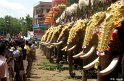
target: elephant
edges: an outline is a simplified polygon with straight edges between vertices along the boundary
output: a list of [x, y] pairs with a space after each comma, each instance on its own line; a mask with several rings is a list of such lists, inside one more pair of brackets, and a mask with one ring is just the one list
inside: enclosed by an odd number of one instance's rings
[[57, 51], [56, 53], [57, 48], [52, 45], [52, 43], [56, 42], [57, 39], [62, 29], [62, 25], [60, 25], [56, 27], [53, 27], [53, 31], [51, 33], [48, 37], [48, 39], [46, 45], [47, 48], [49, 53], [47, 55], [50, 62], [54, 61], [53, 60], [53, 56], [56, 56]]
[[52, 31], [51, 32], [52, 28], [49, 28], [42, 37], [41, 40], [41, 46], [43, 51], [46, 56], [47, 52], [47, 49], [45, 45], [46, 45], [46, 42], [49, 38], [49, 36]]
[[49, 45], [50, 45], [49, 41], [51, 40], [52, 34], [55, 32], [53, 31], [54, 29], [55, 31], [56, 27], [50, 27], [46, 32], [44, 35], [45, 35], [43, 40], [44, 41], [40, 43], [43, 45], [44, 45], [44, 52], [48, 60], [49, 58], [49, 61], [53, 61], [52, 60], [50, 56], [51, 52], [51, 50], [49, 50]]
[[51, 37], [51, 39], [49, 43], [50, 45], [48, 47], [50, 51], [51, 49], [50, 54], [50, 58], [52, 58], [53, 60], [54, 57], [57, 58], [57, 55], [62, 52], [58, 50], [60, 49], [57, 47], [55, 47], [57, 46], [52, 44], [55, 43], [57, 40], [62, 30], [63, 26], [61, 24], [60, 27], [59, 25], [55, 31], [54, 29], [54, 32]]
[[[98, 58], [94, 60], [94, 61], [87, 65], [82, 68], [86, 70], [87, 70], [91, 69], [95, 64], [97, 68], [97, 80], [100, 81], [107, 81], [114, 80], [116, 81], [118, 78], [118, 74], [123, 72], [120, 70], [124, 68], [121, 68], [121, 64], [123, 61], [123, 57], [122, 59], [124, 52], [124, 42], [123, 44], [124, 38], [122, 33], [124, 32], [124, 21], [122, 21], [122, 20], [124, 16], [124, 1], [118, 1], [116, 2], [109, 7], [106, 12], [106, 17], [103, 23], [104, 23], [100, 33], [98, 37], [99, 39], [97, 48], [97, 52], [96, 52], [98, 56]], [[117, 25], [117, 22], [119, 22], [121, 23]]]
[[[57, 46], [57, 60], [56, 61], [58, 65], [60, 63], [60, 61], [65, 60], [67, 63], [67, 56], [66, 52], [61, 50], [66, 44], [69, 34], [69, 32], [72, 27], [74, 23], [75, 22], [73, 22], [65, 24], [63, 28], [62, 29], [61, 33], [60, 33], [58, 38], [56, 42], [57, 43], [52, 43], [52, 45]], [[65, 57], [63, 57], [64, 54]]]
[[[98, 37], [97, 33], [100, 31], [101, 27], [100, 26], [103, 21], [104, 21], [105, 17], [105, 12], [99, 12], [97, 13], [90, 17], [92, 18], [89, 20], [87, 25], [86, 26], [84, 40], [81, 42], [83, 42], [81, 51], [76, 55], [73, 56], [74, 59], [78, 58], [83, 59], [83, 66], [89, 63], [97, 57], [96, 53], [95, 55], [96, 51], [95, 53], [96, 49], [96, 47], [98, 43]], [[83, 79], [86, 79], [88, 77], [83, 76]]]
[[[67, 42], [67, 46], [66, 46], [61, 50], [65, 50], [67, 53], [67, 58], [69, 66], [69, 73], [72, 78], [73, 76], [74, 78], [75, 74], [73, 71], [73, 67], [74, 65], [73, 60], [74, 62], [78, 62], [81, 60], [79, 59], [74, 60], [73, 57], [72, 59], [73, 54], [78, 53], [76, 52], [80, 51], [81, 47], [81, 41], [82, 41], [84, 36], [82, 35], [84, 35], [85, 25], [87, 22], [87, 20], [83, 19], [85, 20], [80, 20], [76, 21], [72, 28], [71, 29], [69, 33], [69, 36]], [[77, 66], [77, 63], [75, 63], [75, 66]], [[82, 65], [81, 63], [80, 65]]]

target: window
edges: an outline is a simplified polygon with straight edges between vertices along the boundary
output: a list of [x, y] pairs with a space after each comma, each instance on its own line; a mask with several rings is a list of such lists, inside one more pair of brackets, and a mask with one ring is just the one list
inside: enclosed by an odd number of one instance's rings
[[41, 8], [40, 13], [43, 13], [43, 9], [42, 10]]
[[51, 10], [49, 9], [45, 10], [47, 11], [47, 13]]

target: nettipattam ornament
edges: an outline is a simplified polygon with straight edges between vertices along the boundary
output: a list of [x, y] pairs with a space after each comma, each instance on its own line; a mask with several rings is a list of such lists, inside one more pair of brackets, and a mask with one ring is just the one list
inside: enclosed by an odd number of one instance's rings
[[99, 41], [97, 49], [98, 49], [97, 54], [98, 56], [102, 56], [108, 53], [106, 50], [110, 49], [109, 44], [110, 46], [110, 40], [111, 42], [113, 37], [111, 36], [114, 36], [118, 31], [116, 28], [118, 27], [116, 26], [118, 22], [122, 20], [124, 17], [124, 1], [117, 1], [117, 2], [113, 4], [107, 9], [106, 14], [106, 19], [104, 21], [103, 28], [101, 30], [101, 34], [99, 36]]
[[78, 20], [73, 26], [70, 31], [69, 34], [68, 41], [67, 39], [67, 44], [68, 44], [73, 41], [78, 32], [78, 31], [86, 29], [84, 28], [87, 21], [88, 20]]
[[105, 12], [99, 12], [90, 17], [90, 19], [88, 23], [85, 31], [85, 35], [82, 48], [86, 48], [87, 45], [89, 45], [89, 42], [92, 38], [94, 33], [97, 33], [96, 29], [99, 29], [100, 26], [98, 26], [102, 23], [100, 21], [104, 20], [105, 16]]

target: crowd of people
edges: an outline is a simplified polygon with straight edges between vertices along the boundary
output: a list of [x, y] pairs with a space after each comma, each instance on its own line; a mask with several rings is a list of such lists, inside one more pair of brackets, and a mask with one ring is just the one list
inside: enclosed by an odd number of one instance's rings
[[36, 48], [35, 41], [31, 41], [20, 39], [17, 40], [16, 38], [16, 40], [12, 39], [8, 41], [9, 40], [5, 40], [1, 35], [0, 38], [0, 81], [26, 81], [29, 76], [30, 78], [31, 74], [31, 70], [32, 62], [35, 61], [36, 57], [35, 59], [36, 55], [35, 57]]

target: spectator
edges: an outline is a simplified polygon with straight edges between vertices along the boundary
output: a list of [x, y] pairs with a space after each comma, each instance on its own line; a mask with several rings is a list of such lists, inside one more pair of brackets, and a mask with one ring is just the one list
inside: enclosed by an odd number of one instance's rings
[[30, 44], [29, 43], [27, 40], [24, 48], [26, 51], [27, 59], [28, 63], [27, 68], [27, 77], [30, 77], [31, 73], [32, 60], [32, 55], [30, 46], [32, 45]]
[[34, 40], [31, 46], [32, 54], [32, 59], [35, 60], [36, 60], [36, 48]]
[[6, 42], [0, 41], [0, 81], [8, 81], [9, 79], [9, 75], [8, 68], [5, 56], [4, 57], [6, 47], [5, 43]]

